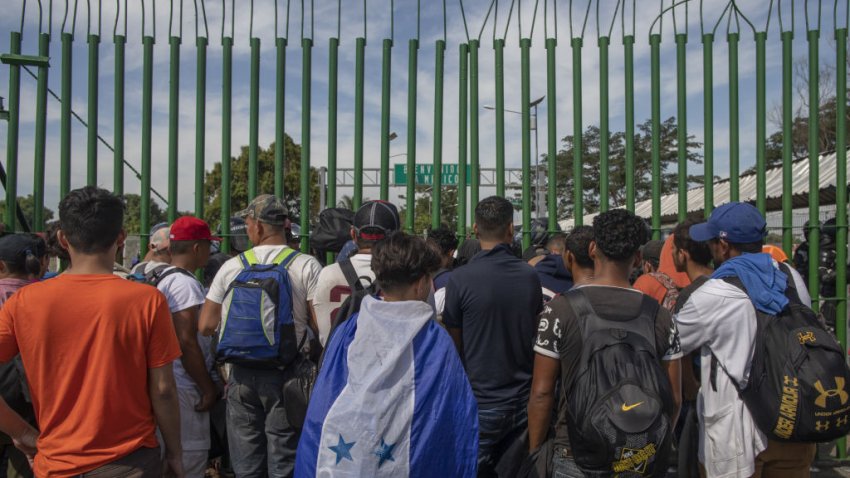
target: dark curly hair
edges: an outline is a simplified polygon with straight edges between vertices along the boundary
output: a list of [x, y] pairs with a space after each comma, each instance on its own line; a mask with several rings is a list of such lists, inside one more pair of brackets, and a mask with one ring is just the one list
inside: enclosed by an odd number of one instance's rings
[[458, 239], [456, 233], [444, 225], [441, 227], [428, 231], [427, 240], [437, 246], [443, 255], [447, 255], [458, 248]]
[[59, 220], [55, 220], [47, 224], [46, 233], [46, 242], [48, 255], [52, 257], [56, 257], [62, 261], [70, 262], [70, 256], [67, 250], [61, 247], [58, 240], [57, 233], [60, 228]]
[[579, 266], [586, 268], [592, 268], [594, 265], [593, 261], [589, 254], [589, 249], [590, 243], [594, 240], [593, 227], [585, 225], [574, 228], [566, 237], [565, 244], [566, 250], [573, 254]]
[[647, 235], [646, 224], [641, 218], [626, 210], [618, 209], [601, 213], [593, 219], [593, 234], [597, 248], [606, 258], [618, 262], [624, 262], [632, 259], [643, 244], [647, 242]]
[[381, 288], [387, 291], [395, 291], [412, 284], [426, 275], [432, 274], [438, 270], [441, 264], [441, 258], [438, 248], [421, 238], [398, 231], [393, 233], [383, 240], [378, 242], [373, 246], [372, 253], [371, 267]]
[[695, 241], [690, 237], [689, 232], [690, 227], [705, 221], [688, 220], [677, 225], [673, 231], [673, 242], [677, 248], [688, 252], [692, 261], [703, 266], [708, 266], [712, 260], [712, 256], [707, 242], [701, 242]]
[[59, 216], [60, 228], [73, 248], [84, 254], [104, 253], [115, 244], [122, 229], [125, 205], [122, 199], [106, 190], [92, 186], [87, 186], [82, 188], [71, 191], [59, 204]]

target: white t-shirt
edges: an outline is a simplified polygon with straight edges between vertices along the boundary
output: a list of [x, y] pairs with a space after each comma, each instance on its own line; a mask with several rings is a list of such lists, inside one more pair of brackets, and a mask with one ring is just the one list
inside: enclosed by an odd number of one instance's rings
[[[163, 278], [159, 283], [157, 287], [166, 298], [172, 314], [192, 308], [196, 308], [202, 305], [205, 299], [203, 286], [199, 281], [180, 272], [174, 272]], [[173, 371], [178, 388], [197, 388], [196, 384], [183, 367], [181, 360], [175, 360], [173, 364]], [[197, 337], [199, 346], [203, 354], [207, 371], [211, 371], [213, 367], [213, 358], [211, 348], [211, 337], [205, 337], [198, 333]], [[172, 266], [162, 272], [164, 273], [176, 268]]]
[[[319, 275], [314, 294], [310, 296], [318, 323], [319, 335], [320, 342], [325, 345], [331, 330], [332, 318], [337, 310], [351, 293], [351, 290], [339, 264], [335, 263], [324, 268]], [[371, 269], [372, 254], [357, 253], [349, 258], [358, 276], [366, 276], [374, 281], [375, 276]], [[364, 286], [367, 281], [363, 280]]]
[[[321, 267], [320, 263], [312, 256], [305, 254], [300, 254], [290, 262], [288, 269], [292, 293], [293, 317], [297, 339], [299, 343], [303, 335], [307, 330], [310, 316], [307, 302], [314, 294]], [[229, 286], [243, 269], [243, 264], [237, 255], [225, 262], [219, 270], [214, 279], [207, 294], [206, 299], [219, 304], [223, 303], [225, 294]], [[289, 246], [279, 245], [254, 246], [253, 250], [259, 262], [263, 264], [269, 264], [282, 251]]]

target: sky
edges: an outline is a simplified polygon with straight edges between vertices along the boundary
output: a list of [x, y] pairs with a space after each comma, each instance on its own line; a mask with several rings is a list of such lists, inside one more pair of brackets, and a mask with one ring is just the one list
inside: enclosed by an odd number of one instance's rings
[[[530, 86], [532, 100], [546, 94], [546, 38], [556, 36], [556, 133], [559, 140], [573, 133], [572, 38], [582, 37], [582, 126], [598, 125], [600, 105], [598, 35], [612, 28], [609, 64], [609, 124], [611, 131], [624, 131], [623, 5], [613, 0], [539, 1], [518, 1], [507, 24], [511, 1], [501, 0], [486, 17], [493, 0], [464, 0], [447, 0], [445, 16], [442, 1], [421, 0], [417, 86], [417, 164], [431, 163], [434, 149], [435, 42], [443, 37], [443, 18], [446, 22], [443, 127], [443, 163], [458, 162], [459, 45], [467, 40], [464, 13], [470, 39], [481, 35], [479, 78], [479, 116], [481, 168], [495, 167], [495, 113], [483, 107], [495, 103], [493, 36], [505, 39], [505, 108], [521, 109], [520, 36], [532, 39]], [[312, 31], [311, 166], [327, 166], [328, 44], [339, 28], [338, 168], [354, 167], [355, 38], [366, 36], [364, 167], [377, 168], [380, 164], [381, 77], [382, 39], [393, 38], [390, 130], [399, 136], [390, 144], [391, 164], [405, 162], [407, 136], [408, 41], [417, 35], [416, 0], [366, 0], [366, 26], [361, 1], [314, 0]], [[154, 35], [151, 6], [156, 3], [153, 77], [153, 187], [165, 197], [167, 189], [169, 86], [169, 7], [173, 5], [172, 35], [182, 35], [180, 57], [178, 210], [191, 210], [194, 205], [196, 34], [206, 35], [202, 20], [196, 33], [195, 4], [205, 6], [210, 42], [207, 61], [205, 150], [207, 171], [221, 160], [222, 1], [184, 1], [182, 23], [179, 14], [181, 0], [129, 1], [126, 55], [125, 159], [139, 169], [141, 158], [142, 48], [142, 5], [147, 6], [145, 35]], [[703, 76], [700, 3], [706, 32], [717, 26], [714, 44], [713, 77], [715, 175], [728, 176], [729, 120], [727, 17], [720, 19], [728, 0], [693, 0], [667, 11], [656, 23], [661, 7], [671, 7], [670, 0], [637, 0], [636, 9], [626, 0], [626, 34], [635, 18], [635, 123], [650, 119], [650, 31], [661, 34], [661, 119], [677, 114], [675, 32], [688, 34], [686, 63], [687, 131], [702, 143], [704, 129]], [[236, 156], [249, 137], [250, 32], [261, 41], [259, 145], [267, 148], [275, 137], [275, 37], [288, 37], [285, 73], [285, 132], [301, 143], [302, 35], [310, 37], [311, 2], [292, 1], [287, 22], [286, 0], [278, 0], [277, 29], [274, 0], [235, 0], [232, 155]], [[72, 110], [87, 118], [88, 32], [101, 32], [97, 132], [112, 144], [114, 65], [113, 32], [118, 3], [121, 8], [119, 33], [123, 32], [124, 0], [78, 1], [74, 33]], [[759, 32], [767, 29], [767, 109], [777, 108], [781, 100], [781, 45], [777, 4], [781, 2], [783, 30], [794, 28], [793, 58], [805, 58], [808, 50], [805, 30], [818, 27], [818, 1], [737, 0], [741, 12]], [[752, 29], [742, 18], [739, 56], [740, 154], [742, 171], [755, 163], [755, 46]], [[32, 193], [36, 80], [22, 71], [18, 195]], [[0, 17], [0, 52], [9, 52], [9, 32], [21, 30], [20, 4], [27, 3], [23, 24], [23, 54], [37, 53], [39, 16], [38, 1], [3, 0], [5, 14]], [[58, 203], [60, 102], [48, 98], [46, 206], [55, 210]], [[821, 0], [820, 65], [835, 64], [834, 17], [840, 27], [846, 26], [846, 0], [841, 0], [835, 16], [833, 2]], [[60, 92], [61, 45], [59, 40], [66, 3], [56, 0], [53, 5], [49, 87]], [[86, 128], [72, 119], [72, 188], [84, 185], [86, 174]], [[521, 116], [505, 113], [506, 166], [521, 167]], [[101, 143], [98, 147], [98, 185], [112, 189], [113, 154]], [[538, 106], [540, 155], [547, 149], [547, 101]], [[0, 65], [0, 96], [8, 97], [8, 65]], [[139, 192], [139, 182], [128, 169], [125, 174], [125, 192]], [[0, 123], [0, 158], [6, 163], [7, 127]], [[404, 189], [392, 187], [389, 200], [400, 203]], [[71, 6], [64, 32], [72, 32], [74, 0], [69, 0]], [[43, 30], [48, 30], [48, 0], [43, 0]], [[232, 11], [227, 0], [225, 32], [229, 34]], [[364, 197], [377, 198], [379, 188], [365, 188]], [[482, 187], [481, 198], [494, 193], [495, 188]], [[351, 194], [350, 188], [338, 188], [338, 195]], [[779, 127], [768, 122], [768, 134]], [[97, 20], [101, 4], [101, 28]]]

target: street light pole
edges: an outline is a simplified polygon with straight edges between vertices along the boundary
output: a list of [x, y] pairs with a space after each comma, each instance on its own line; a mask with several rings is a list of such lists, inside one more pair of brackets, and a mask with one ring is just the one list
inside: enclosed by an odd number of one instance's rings
[[[536, 215], [539, 219], [541, 208], [541, 196], [539, 168], [539, 146], [538, 123], [538, 105], [545, 99], [545, 95], [529, 103], [529, 107], [534, 108], [530, 129], [534, 130], [535, 138], [535, 209]], [[520, 115], [522, 114], [522, 112], [508, 109], [504, 109], [503, 111]], [[494, 110], [497, 109], [491, 105], [484, 105], [483, 109]]]

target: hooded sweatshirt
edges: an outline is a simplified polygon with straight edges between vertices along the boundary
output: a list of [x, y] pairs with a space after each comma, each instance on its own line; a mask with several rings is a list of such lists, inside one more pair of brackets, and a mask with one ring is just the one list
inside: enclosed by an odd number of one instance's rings
[[554, 295], [563, 293], [569, 290], [573, 285], [573, 281], [570, 272], [566, 268], [562, 256], [557, 254], [548, 254], [541, 259], [534, 267], [540, 281], [543, 290], [544, 300], [550, 300]]
[[788, 276], [774, 266], [773, 258], [768, 253], [757, 253], [753, 254], [744, 254], [725, 261], [715, 271], [711, 278], [720, 279], [733, 276], [738, 277], [745, 286], [747, 294], [756, 308], [765, 313], [775, 315], [779, 313], [789, 302], [785, 294]]

